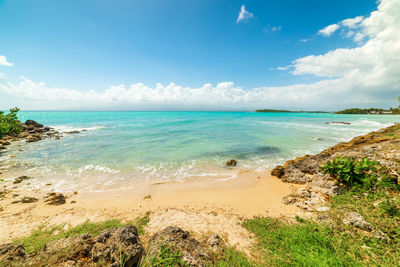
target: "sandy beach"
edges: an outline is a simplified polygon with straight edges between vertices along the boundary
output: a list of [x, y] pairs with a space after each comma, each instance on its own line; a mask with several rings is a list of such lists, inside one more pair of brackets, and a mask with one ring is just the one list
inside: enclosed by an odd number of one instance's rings
[[[30, 188], [29, 180], [24, 181], [20, 184], [13, 184], [11, 179], [6, 179], [1, 183], [2, 189], [9, 191], [0, 202], [2, 209], [0, 216], [0, 226], [3, 230], [0, 234], [0, 243], [9, 242], [14, 238], [26, 235], [42, 225], [50, 226], [64, 224], [69, 227], [88, 221], [101, 221], [111, 219], [118, 219], [124, 221], [133, 220], [149, 211], [151, 219], [146, 230], [150, 233], [158, 231], [169, 225], [178, 225], [199, 235], [211, 232], [224, 233], [227, 243], [233, 246], [246, 247], [250, 246], [249, 234], [237, 224], [242, 220], [256, 216], [291, 217], [302, 212], [293, 205], [284, 205], [281, 199], [299, 186], [286, 183], [266, 172], [242, 171], [235, 180], [222, 181], [210, 178], [180, 182], [138, 185], [135, 189], [92, 193], [81, 193], [77, 192], [65, 194], [66, 204], [58, 206], [49, 205], [42, 200], [48, 192], [44, 190]], [[33, 203], [11, 203], [26, 196], [37, 198], [40, 201]]]

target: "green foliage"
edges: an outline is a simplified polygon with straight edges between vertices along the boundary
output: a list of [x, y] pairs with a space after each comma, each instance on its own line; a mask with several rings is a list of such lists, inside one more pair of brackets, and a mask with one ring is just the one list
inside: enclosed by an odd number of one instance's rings
[[245, 254], [233, 248], [224, 248], [221, 255], [215, 259], [214, 259], [213, 263], [210, 263], [209, 266], [222, 267], [229, 267], [234, 266], [232, 267], [253, 266], [263, 266], [261, 265], [250, 261]]
[[[172, 245], [167, 243], [163, 243], [158, 249], [146, 254], [140, 264], [141, 267], [154, 266], [161, 266], [165, 267], [174, 266], [187, 266], [187, 264], [183, 261], [182, 260], [182, 255], [178, 249], [177, 249]], [[151, 244], [149, 250], [151, 251]]]
[[325, 174], [329, 174], [334, 177], [340, 182], [349, 186], [352, 186], [356, 184], [363, 184], [370, 185], [376, 182], [376, 177], [372, 172], [376, 171], [380, 167], [379, 162], [374, 161], [370, 161], [368, 158], [364, 158], [358, 161], [348, 157], [339, 157], [327, 162], [321, 168]]
[[8, 114], [4, 114], [4, 112], [0, 111], [0, 139], [4, 137], [6, 135], [15, 135], [20, 133], [22, 129], [22, 125], [21, 124], [18, 120], [17, 114], [19, 110], [18, 108], [12, 108]]
[[337, 179], [337, 181], [355, 192], [374, 192], [380, 188], [393, 189], [397, 190], [400, 188], [397, 182], [397, 178], [391, 174], [388, 169], [380, 165], [380, 163], [376, 161], [372, 161], [367, 158], [364, 158], [360, 160], [356, 160], [348, 157], [339, 157], [327, 162], [320, 168], [323, 172], [328, 174]]
[[400, 108], [391, 108], [387, 110], [383, 109], [375, 108], [364, 109], [358, 108], [349, 108], [351, 109], [347, 109], [340, 111], [334, 113], [337, 114], [400, 114]]
[[346, 255], [347, 245], [345, 244], [338, 248], [336, 242], [332, 239], [333, 235], [333, 230], [327, 226], [314, 223], [310, 221], [306, 221], [303, 223], [291, 225], [283, 223], [276, 219], [268, 218], [257, 218], [246, 221], [244, 225], [247, 229], [256, 234], [258, 241], [258, 248], [262, 253], [265, 266], [337, 266], [350, 265], [354, 261]]

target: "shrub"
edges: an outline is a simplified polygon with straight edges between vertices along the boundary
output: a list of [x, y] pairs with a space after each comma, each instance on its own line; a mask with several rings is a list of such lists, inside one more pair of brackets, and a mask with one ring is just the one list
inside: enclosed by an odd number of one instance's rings
[[362, 191], [382, 188], [399, 190], [396, 177], [390, 174], [390, 171], [385, 167], [380, 165], [379, 161], [372, 161], [367, 158], [364, 158], [360, 160], [356, 160], [348, 157], [339, 157], [327, 162], [321, 168], [324, 174], [329, 174], [336, 179], [340, 183], [356, 191]]
[[21, 124], [18, 120], [17, 114], [19, 110], [18, 108], [11, 108], [8, 114], [4, 114], [4, 112], [0, 111], [0, 139], [4, 137], [6, 135], [16, 135], [20, 133], [22, 129], [22, 125]]
[[376, 178], [374, 172], [380, 167], [379, 162], [375, 161], [370, 161], [367, 157], [357, 161], [351, 158], [345, 157], [339, 157], [327, 162], [321, 168], [323, 172], [329, 174], [340, 182], [346, 185], [351, 186], [358, 184], [370, 184], [375, 182]]

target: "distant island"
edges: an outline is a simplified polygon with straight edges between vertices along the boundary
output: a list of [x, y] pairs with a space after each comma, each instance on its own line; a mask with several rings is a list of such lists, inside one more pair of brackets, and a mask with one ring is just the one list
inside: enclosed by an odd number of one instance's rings
[[387, 110], [383, 109], [373, 108], [366, 109], [356, 108], [350, 108], [352, 109], [347, 109], [340, 111], [334, 113], [337, 114], [366, 114], [385, 115], [391, 115], [400, 114], [400, 108], [391, 108]]
[[267, 109], [262, 109], [260, 110], [256, 110], [255, 112], [273, 113], [329, 113], [331, 112], [319, 111], [297, 111], [283, 110]]

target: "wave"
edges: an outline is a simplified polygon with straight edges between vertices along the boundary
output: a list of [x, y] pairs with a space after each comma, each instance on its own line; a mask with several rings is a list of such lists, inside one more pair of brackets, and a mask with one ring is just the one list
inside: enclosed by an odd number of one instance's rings
[[83, 127], [70, 126], [62, 125], [58, 125], [56, 126], [50, 126], [53, 128], [58, 131], [62, 133], [66, 132], [77, 131], [92, 131], [102, 129], [107, 127], [105, 126], [101, 126]]

